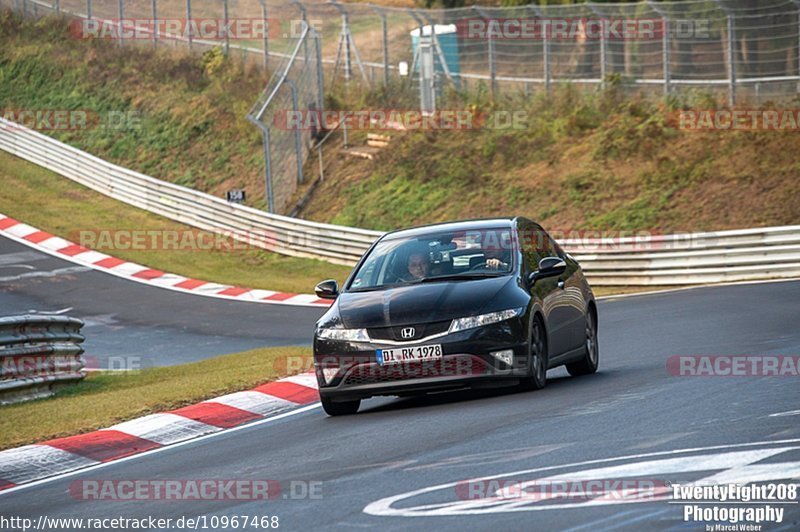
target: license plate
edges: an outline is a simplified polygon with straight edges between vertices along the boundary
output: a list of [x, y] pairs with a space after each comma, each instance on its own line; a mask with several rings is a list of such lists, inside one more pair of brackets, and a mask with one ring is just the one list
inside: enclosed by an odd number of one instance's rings
[[442, 349], [440, 344], [433, 345], [387, 349], [380, 349], [376, 350], [376, 357], [379, 365], [393, 364], [407, 362], [442, 359]]

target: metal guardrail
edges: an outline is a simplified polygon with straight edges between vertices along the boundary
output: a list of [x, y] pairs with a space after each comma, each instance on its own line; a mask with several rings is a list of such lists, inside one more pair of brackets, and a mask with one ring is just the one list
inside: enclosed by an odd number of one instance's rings
[[[309, 257], [347, 265], [353, 265], [381, 232], [314, 222], [266, 213], [197, 191], [161, 181], [107, 162], [39, 133], [0, 118], [0, 149], [48, 169], [110, 197], [196, 228], [223, 233], [285, 255]], [[580, 261], [593, 285], [683, 285], [759, 279], [800, 277], [800, 225], [791, 226], [654, 236], [643, 239], [636, 238], [560, 240], [564, 247]], [[260, 237], [254, 241], [250, 236], [254, 234]]]
[[155, 179], [110, 163], [41, 134], [0, 118], [0, 148], [19, 157], [44, 167], [110, 197], [196, 228], [216, 232], [223, 232], [233, 237], [282, 254], [321, 259], [340, 264], [353, 264], [381, 233], [373, 231], [312, 222], [263, 212], [246, 206], [231, 203], [208, 194]]
[[84, 324], [82, 320], [64, 316], [25, 315], [0, 318], [0, 405], [52, 395], [54, 387], [77, 382], [84, 378], [82, 354], [83, 350], [79, 344], [84, 341], [84, 336], [79, 333]]
[[565, 248], [579, 260], [592, 284], [612, 286], [625, 285], [686, 285], [763, 279], [800, 277], [800, 225], [727, 231], [666, 235], [638, 241], [634, 239], [619, 239], [610, 244], [601, 241], [563, 242]]

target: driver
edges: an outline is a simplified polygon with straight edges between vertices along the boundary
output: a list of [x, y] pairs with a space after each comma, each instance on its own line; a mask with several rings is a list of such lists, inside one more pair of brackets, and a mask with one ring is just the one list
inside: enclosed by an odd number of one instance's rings
[[419, 251], [415, 251], [408, 256], [407, 263], [407, 267], [410, 279], [408, 280], [416, 280], [424, 278], [429, 274], [430, 268], [430, 264], [426, 253]]
[[511, 235], [504, 233], [500, 237], [498, 242], [488, 246], [483, 251], [483, 258], [486, 263], [486, 268], [492, 270], [508, 270], [511, 266]]
[[509, 268], [510, 264], [510, 253], [506, 250], [493, 247], [484, 250], [484, 256], [486, 268], [496, 270], [505, 270]]

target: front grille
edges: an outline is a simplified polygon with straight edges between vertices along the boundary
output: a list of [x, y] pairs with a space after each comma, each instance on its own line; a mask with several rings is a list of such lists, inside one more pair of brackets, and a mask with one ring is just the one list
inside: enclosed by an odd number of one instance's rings
[[439, 377], [465, 377], [486, 374], [488, 369], [487, 364], [482, 359], [468, 355], [457, 355], [433, 361], [421, 361], [381, 366], [374, 363], [360, 364], [351, 369], [341, 383], [347, 386], [407, 381], [420, 378]]
[[[446, 332], [449, 329], [451, 320], [399, 326], [375, 328], [367, 328], [370, 339], [379, 340], [406, 341], [413, 342], [425, 337]], [[402, 338], [402, 330], [410, 327], [414, 328], [414, 335], [409, 338]]]

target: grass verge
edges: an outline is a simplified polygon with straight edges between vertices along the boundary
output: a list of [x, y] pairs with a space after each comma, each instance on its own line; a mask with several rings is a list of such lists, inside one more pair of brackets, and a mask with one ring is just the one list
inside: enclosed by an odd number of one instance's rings
[[[190, 231], [189, 227], [109, 198], [49, 171], [0, 151], [0, 212], [41, 229], [76, 242], [80, 230]], [[330, 278], [343, 282], [350, 271], [348, 267], [333, 265], [323, 261], [290, 257], [255, 249], [234, 252], [218, 249], [207, 250], [99, 249], [105, 253], [157, 269], [207, 281], [289, 292], [309, 293], [320, 280]]]
[[173, 367], [150, 368], [135, 372], [115, 373], [92, 373], [79, 384], [61, 389], [54, 397], [0, 407], [0, 450], [60, 437], [68, 436], [104, 428], [123, 421], [192, 404], [224, 394], [248, 389], [283, 376], [287, 357], [308, 357], [309, 349], [299, 347], [259, 348], [258, 349], [209, 359]]
[[[82, 229], [182, 231], [190, 228], [156, 215], [121, 203], [11, 155], [0, 151], [0, 181], [10, 186], [0, 188], [0, 212], [67, 239], [76, 239], [76, 233]], [[219, 250], [201, 251], [115, 250], [101, 250], [115, 256], [165, 271], [204, 280], [249, 287], [294, 292], [310, 292], [317, 281], [326, 278], [335, 278], [342, 284], [351, 269], [316, 260], [287, 257], [258, 250], [227, 252]], [[597, 296], [664, 289], [669, 287], [603, 287], [594, 287]], [[50, 206], [45, 211], [39, 207], [43, 204]]]

